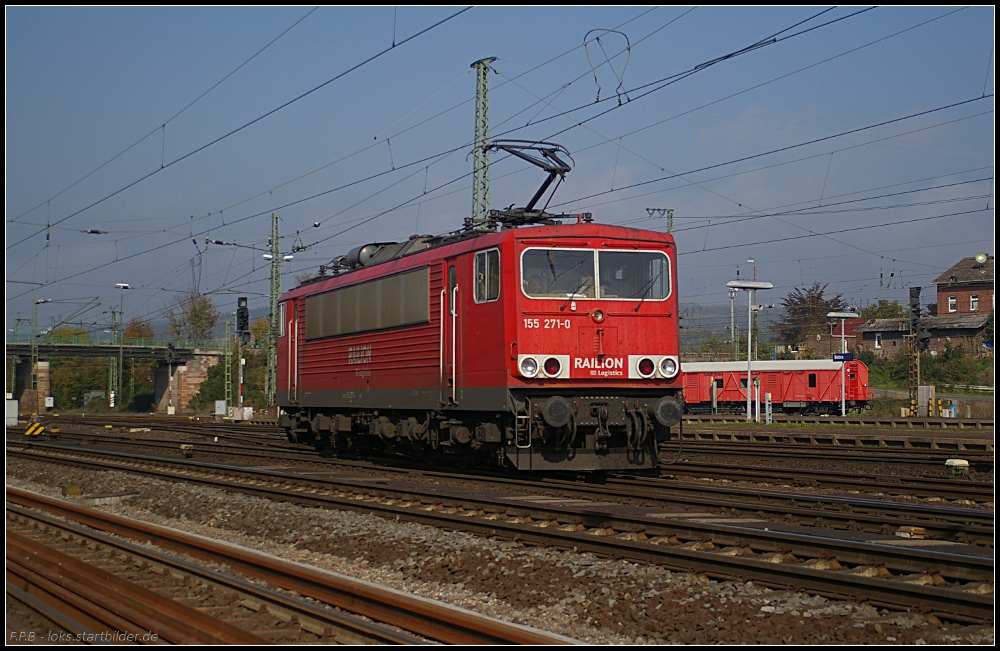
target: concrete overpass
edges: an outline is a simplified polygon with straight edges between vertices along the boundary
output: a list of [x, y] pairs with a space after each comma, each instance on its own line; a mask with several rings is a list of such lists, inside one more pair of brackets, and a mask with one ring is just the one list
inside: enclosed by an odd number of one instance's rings
[[[114, 358], [156, 360], [159, 364], [155, 371], [154, 402], [159, 413], [183, 413], [192, 398], [197, 394], [210, 369], [225, 355], [225, 340], [191, 341], [155, 340], [125, 340], [120, 344], [108, 342], [94, 342], [82, 337], [41, 338], [35, 346], [37, 358], [36, 366], [32, 368], [32, 345], [30, 341], [18, 340], [5, 342], [5, 354], [11, 359], [15, 375], [13, 398], [19, 400], [18, 409], [21, 414], [41, 413], [45, 411], [45, 398], [51, 396], [50, 358], [57, 357]], [[37, 377], [37, 389], [32, 390], [32, 373]]]

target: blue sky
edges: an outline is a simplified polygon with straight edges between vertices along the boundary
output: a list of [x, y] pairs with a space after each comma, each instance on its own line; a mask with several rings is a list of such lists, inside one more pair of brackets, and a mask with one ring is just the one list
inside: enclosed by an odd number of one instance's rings
[[[475, 60], [494, 56], [491, 102], [494, 137], [556, 141], [571, 152], [575, 166], [549, 204], [550, 212], [592, 212], [598, 221], [663, 231], [667, 224], [646, 209], [674, 209], [682, 303], [728, 304], [726, 281], [753, 273], [776, 286], [763, 301], [776, 303], [795, 288], [821, 282], [859, 308], [883, 298], [905, 302], [909, 285], [925, 286], [962, 257], [993, 252], [994, 8], [663, 7], [547, 8], [380, 7], [182, 8], [13, 8], [6, 9], [6, 324], [31, 317], [33, 299], [54, 299], [38, 307], [41, 327], [89, 307], [75, 319], [99, 331], [122, 296], [115, 283], [129, 283], [125, 317], [158, 320], [171, 302], [193, 287], [212, 297], [226, 315], [245, 294], [254, 309], [266, 306], [270, 272], [261, 256], [269, 238], [271, 212], [281, 214], [282, 252], [303, 245], [285, 271], [282, 288], [359, 244], [455, 230], [470, 213]], [[540, 170], [494, 154], [493, 206], [524, 205], [544, 178]]]

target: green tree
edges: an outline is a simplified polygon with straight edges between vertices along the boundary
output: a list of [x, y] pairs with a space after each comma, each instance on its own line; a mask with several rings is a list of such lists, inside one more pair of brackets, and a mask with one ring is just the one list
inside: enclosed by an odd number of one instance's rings
[[177, 338], [189, 340], [204, 340], [210, 338], [219, 317], [219, 311], [210, 298], [199, 294], [193, 290], [186, 295], [176, 299], [167, 309], [168, 326], [170, 334]]
[[[253, 407], [258, 410], [266, 407], [264, 384], [266, 372], [266, 348], [255, 349], [243, 347], [243, 356], [246, 361], [244, 368], [244, 396], [243, 406]], [[200, 386], [199, 391], [187, 406], [194, 411], [212, 411], [215, 401], [225, 399], [225, 361], [223, 357], [219, 362], [208, 369], [207, 376]], [[235, 354], [236, 348], [235, 338], [230, 345], [234, 353], [231, 367], [233, 406], [238, 406], [239, 360]], [[266, 327], [267, 322], [262, 320]]]
[[867, 306], [858, 311], [859, 317], [866, 320], [878, 319], [907, 318], [907, 311], [905, 307], [897, 301], [889, 301], [885, 299], [879, 299], [877, 304]]
[[[58, 409], [78, 409], [103, 410], [107, 409], [106, 398], [92, 401], [90, 405], [85, 404], [85, 396], [90, 391], [107, 391], [109, 378], [109, 369], [108, 360], [104, 358], [64, 357], [51, 357], [50, 362], [50, 390]], [[51, 336], [55, 338], [85, 342], [89, 339], [88, 333], [82, 329], [70, 327], [61, 327], [52, 331]]]
[[268, 337], [270, 325], [268, 319], [258, 319], [253, 321], [250, 327], [252, 337], [251, 344], [254, 348], [266, 348], [268, 344]]
[[830, 321], [825, 314], [832, 311], [843, 311], [848, 307], [841, 294], [830, 297], [825, 296], [827, 285], [818, 283], [804, 289], [796, 288], [781, 301], [785, 313], [772, 328], [778, 342], [786, 344], [797, 344], [809, 335], [828, 333]]
[[702, 341], [697, 352], [727, 355], [732, 355], [734, 346], [732, 342], [726, 340], [726, 338], [717, 333], [710, 333], [709, 336]]
[[147, 340], [155, 337], [155, 332], [152, 326], [148, 321], [144, 321], [137, 319], [133, 319], [128, 324], [124, 330], [123, 337], [128, 340]]

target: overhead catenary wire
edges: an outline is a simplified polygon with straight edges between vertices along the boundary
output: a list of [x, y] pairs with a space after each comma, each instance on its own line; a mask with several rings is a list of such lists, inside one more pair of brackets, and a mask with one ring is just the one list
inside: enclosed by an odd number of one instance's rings
[[[157, 173], [211, 146], [291, 104], [371, 61], [400, 45], [453, 18], [468, 9], [468, 7], [461, 11], [392, 46], [363, 62], [310, 90], [255, 119], [167, 164], [156, 170], [136, 180], [122, 188], [63, 218], [56, 223], [60, 223], [97, 205], [125, 191]], [[780, 34], [806, 22], [829, 11], [825, 10], [805, 20], [797, 23], [776, 33]], [[710, 63], [713, 64], [726, 60], [742, 51], [718, 57]], [[863, 12], [859, 11], [849, 16], [843, 17], [816, 27], [821, 27]], [[13, 246], [19, 245], [38, 234], [37, 232], [23, 239]], [[669, 24], [690, 12], [685, 13], [671, 21]], [[799, 34], [794, 34], [784, 38], [791, 38]], [[468, 147], [467, 145], [456, 149], [460, 150]], [[703, 65], [700, 69], [707, 67]]]
[[[430, 31], [469, 10], [472, 7], [466, 7], [451, 15], [352, 66], [331, 78], [270, 110], [261, 115], [193, 150], [150, 172], [78, 210], [58, 220], [56, 224], [61, 223], [86, 211], [121, 193], [166, 169], [195, 155], [232, 136], [291, 105], [379, 58], [399, 47]], [[40, 230], [12, 245], [17, 246], [39, 234]]]
[[[826, 13], [826, 11], [823, 11], [818, 14], [809, 18], [804, 21], [801, 21], [785, 29], [780, 32], [777, 33], [779, 34], [783, 33], [786, 31], [806, 22], [807, 22], [813, 18], [814, 18], [819, 15], [821, 15], [824, 13]], [[667, 23], [667, 25], [668, 25], [674, 22], [688, 13], [690, 12], [684, 12], [686, 13], [682, 14], [676, 18]], [[720, 57], [719, 56], [718, 61], [727, 60], [725, 59], [732, 58], [728, 55], [724, 55], [726, 56]], [[391, 172], [392, 170], [389, 171], [389, 172], [385, 172], [387, 173]], [[830, 21], [833, 22], [838, 22], [836, 21]], [[425, 160], [429, 160], [427, 159], [422, 159]], [[258, 213], [261, 214], [265, 214], [263, 213]], [[842, 19], [838, 19], [836, 20], [840, 20]], [[831, 23], [827, 23], [825, 24], [829, 24]], [[663, 27], [659, 28], [662, 29], [662, 28]], [[856, 12], [859, 13], [861, 12]], [[456, 150], [451, 150], [454, 151]], [[627, 20], [626, 22], [628, 22]], [[329, 83], [328, 81], [327, 83]], [[310, 92], [312, 92], [311, 90]], [[460, 147], [459, 149], [461, 149]], [[175, 162], [177, 162], [176, 160]], [[648, 36], [647, 37], [648, 39]]]
[[165, 149], [165, 126], [181, 115], [219, 86], [284, 36], [319, 8], [314, 7], [290, 26], [206, 90], [147, 134], [82, 177], [54, 195], [47, 200], [13, 218], [10, 222], [18, 222], [20, 218], [32, 212], [43, 205], [60, 196], [122, 156], [159, 131], [162, 132], [163, 140], [161, 148], [161, 169], [163, 165], [163, 153]]
[[[441, 187], [443, 186], [439, 186], [437, 187]], [[384, 212], [383, 214], [385, 214]], [[425, 173], [426, 173], [426, 172], [425, 171]], [[432, 191], [433, 191], [433, 190], [432, 189]]]

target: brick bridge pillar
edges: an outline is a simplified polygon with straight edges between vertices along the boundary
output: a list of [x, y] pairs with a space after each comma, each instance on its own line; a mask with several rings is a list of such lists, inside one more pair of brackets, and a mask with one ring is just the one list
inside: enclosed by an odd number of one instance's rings
[[31, 361], [22, 361], [16, 365], [15, 376], [15, 390], [14, 397], [19, 401], [18, 406], [19, 415], [28, 415], [45, 412], [45, 398], [51, 396], [50, 375], [50, 362], [39, 360], [37, 364], [37, 390], [31, 390]]
[[207, 377], [208, 369], [215, 365], [219, 360], [219, 355], [204, 355], [196, 354], [181, 364], [173, 364], [172, 368], [162, 363], [155, 371], [155, 392], [156, 412], [168, 414], [173, 413], [178, 414], [186, 412], [189, 403], [199, 391], [202, 383]]

